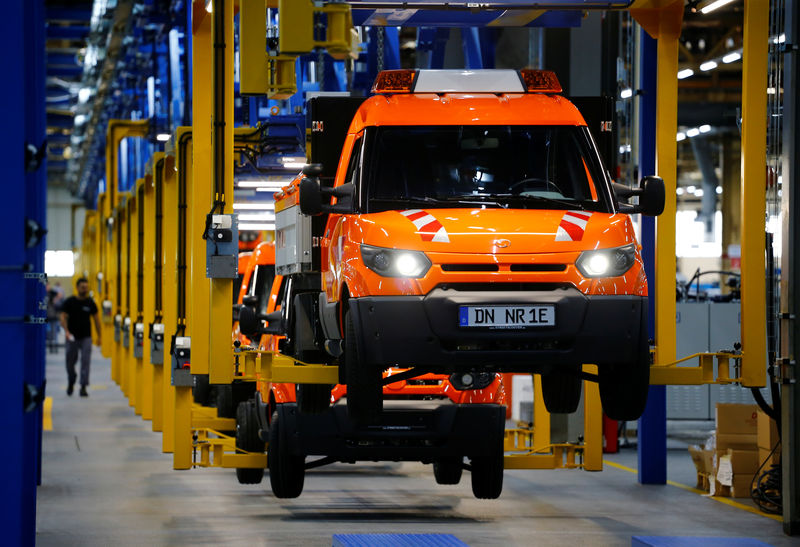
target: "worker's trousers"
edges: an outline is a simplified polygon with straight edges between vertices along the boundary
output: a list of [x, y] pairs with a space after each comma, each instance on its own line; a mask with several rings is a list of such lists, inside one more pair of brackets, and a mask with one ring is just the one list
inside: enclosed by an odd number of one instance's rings
[[74, 385], [77, 377], [75, 367], [78, 357], [80, 351], [81, 364], [80, 371], [80, 386], [87, 386], [89, 382], [90, 363], [92, 347], [92, 338], [90, 336], [79, 339], [74, 339], [66, 342], [66, 365], [69, 385]]

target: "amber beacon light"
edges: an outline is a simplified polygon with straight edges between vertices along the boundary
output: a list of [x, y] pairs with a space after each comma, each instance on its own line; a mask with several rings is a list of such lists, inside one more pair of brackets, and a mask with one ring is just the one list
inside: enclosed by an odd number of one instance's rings
[[412, 92], [417, 74], [417, 70], [387, 70], [379, 73], [372, 88], [372, 93], [408, 93]]
[[525, 87], [528, 92], [562, 93], [562, 88], [558, 79], [554, 72], [546, 70], [538, 70], [524, 69], [519, 71]]

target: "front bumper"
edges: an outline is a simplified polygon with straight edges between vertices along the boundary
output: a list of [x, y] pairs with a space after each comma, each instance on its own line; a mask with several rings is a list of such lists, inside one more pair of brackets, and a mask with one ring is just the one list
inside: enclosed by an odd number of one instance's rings
[[[453, 372], [468, 369], [494, 370], [508, 372], [547, 372], [551, 367], [586, 363], [601, 364], [632, 364], [639, 360], [640, 336], [646, 336], [647, 298], [633, 295], [585, 295], [573, 288], [561, 288], [550, 291], [458, 291], [437, 288], [425, 296], [397, 296], [352, 298], [349, 304], [358, 340], [361, 362], [383, 369], [391, 365], [428, 367], [436, 372]], [[555, 306], [555, 325], [548, 327], [529, 327], [517, 329], [494, 329], [459, 326], [459, 307], [463, 305], [533, 305], [547, 304]]]

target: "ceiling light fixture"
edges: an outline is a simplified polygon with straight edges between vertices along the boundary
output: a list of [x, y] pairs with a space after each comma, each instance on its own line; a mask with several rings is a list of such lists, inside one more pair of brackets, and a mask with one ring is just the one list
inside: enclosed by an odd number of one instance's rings
[[699, 67], [701, 71], [709, 71], [715, 68], [717, 68], [718, 64], [717, 62], [712, 60], [713, 61], [709, 61], [702, 63]]
[[686, 69], [680, 70], [677, 74], [677, 78], [680, 79], [684, 79], [689, 77], [693, 75], [694, 73], [693, 69], [688, 68]]
[[701, 13], [706, 14], [710, 13], [719, 8], [732, 2], [734, 0], [715, 0], [705, 5], [705, 6], [700, 9]]
[[742, 58], [741, 53], [737, 52], [732, 52], [722, 57], [722, 61], [727, 64], [730, 63], [740, 60]]

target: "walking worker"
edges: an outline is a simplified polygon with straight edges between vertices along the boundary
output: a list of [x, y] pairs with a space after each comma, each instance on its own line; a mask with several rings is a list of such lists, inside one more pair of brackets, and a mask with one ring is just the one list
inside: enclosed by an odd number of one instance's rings
[[66, 334], [66, 365], [68, 377], [67, 395], [72, 396], [76, 379], [75, 365], [80, 351], [81, 357], [80, 382], [81, 386], [80, 397], [89, 397], [86, 389], [89, 383], [89, 376], [92, 345], [92, 338], [90, 317], [93, 317], [99, 345], [101, 341], [101, 332], [97, 306], [89, 294], [89, 287], [87, 279], [82, 277], [76, 281], [77, 296], [72, 296], [66, 299], [62, 305], [61, 324]]

